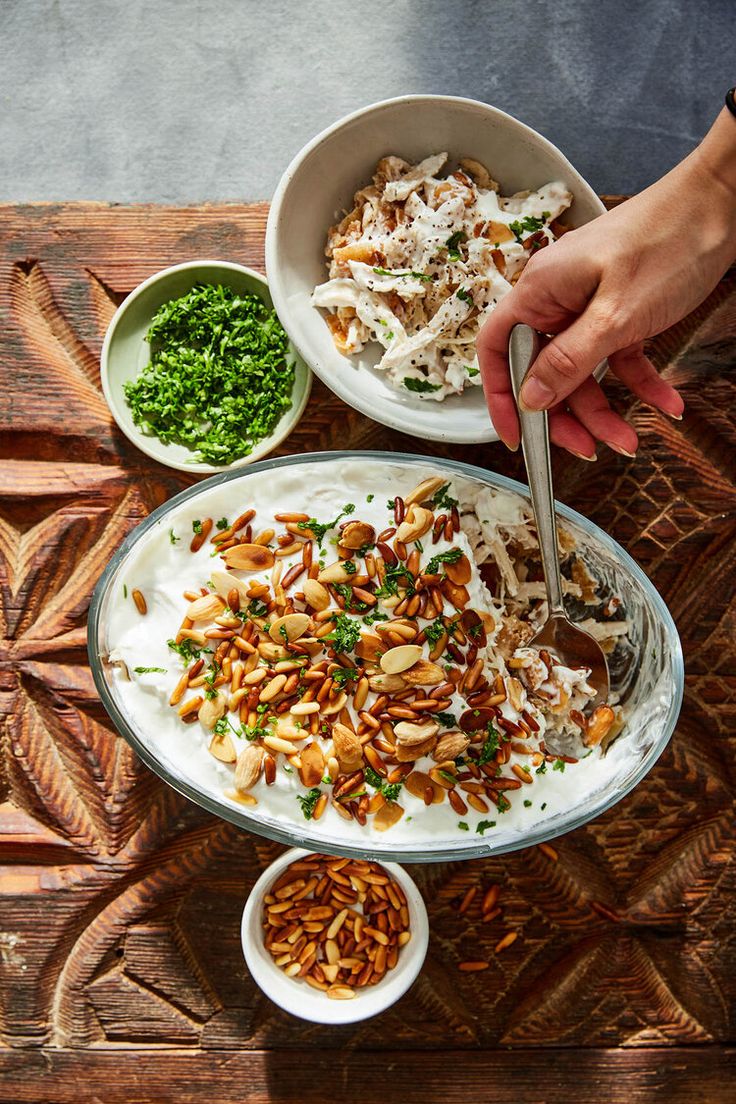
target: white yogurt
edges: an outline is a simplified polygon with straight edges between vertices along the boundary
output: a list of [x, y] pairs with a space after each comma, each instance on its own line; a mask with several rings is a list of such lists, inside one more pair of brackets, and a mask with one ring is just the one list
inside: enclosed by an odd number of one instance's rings
[[[209, 540], [194, 554], [189, 550], [194, 519], [227, 517], [230, 521], [249, 508], [255, 508], [254, 533], [271, 525], [274, 512], [306, 512], [324, 522], [337, 516], [347, 502], [355, 503], [355, 517], [373, 524], [378, 532], [393, 522], [386, 500], [407, 495], [422, 478], [443, 472], [370, 460], [348, 460], [283, 467], [251, 474], [249, 478], [202, 491], [165, 516], [132, 550], [118, 579], [116, 595], [110, 605], [107, 641], [111, 655], [124, 661], [131, 675], [128, 682], [119, 667], [114, 674], [114, 693], [133, 730], [166, 769], [217, 801], [242, 811], [245, 807], [223, 795], [233, 784], [233, 768], [215, 759], [206, 749], [211, 735], [198, 723], [185, 726], [167, 700], [186, 665], [166, 644], [177, 634], [186, 604], [181, 592], [206, 585], [212, 570], [223, 565]], [[267, 787], [262, 778], [252, 791], [259, 803], [246, 814], [266, 823], [312, 839], [389, 847], [457, 845], [480, 841], [477, 826], [482, 820], [497, 822], [482, 835], [490, 844], [503, 835], [525, 833], [541, 822], [586, 804], [593, 795], [624, 777], [641, 757], [641, 747], [622, 737], [603, 757], [598, 750], [560, 772], [547, 763], [545, 774], [533, 774], [534, 783], [509, 794], [512, 806], [505, 814], [492, 807], [486, 815], [471, 809], [460, 818], [446, 801], [428, 808], [403, 788], [398, 799], [406, 814], [386, 833], [376, 832], [369, 817], [366, 826], [342, 819], [329, 803], [319, 822], [305, 821], [296, 796], [305, 792], [295, 771], [287, 774], [280, 761], [275, 784]], [[471, 608], [497, 612], [497, 608], [477, 573], [468, 585]], [[471, 551], [463, 532], [450, 542], [426, 543], [423, 560], [454, 545]], [[470, 480], [454, 479], [450, 492], [476, 490], [483, 497], [486, 488]], [[149, 612], [140, 616], [129, 594], [136, 587], [144, 594]], [[134, 674], [135, 667], [164, 667], [166, 673]], [[505, 508], [516, 517], [517, 496], [509, 494]], [[458, 696], [450, 709], [457, 717], [467, 705]], [[325, 545], [327, 564], [337, 558], [328, 536]], [[528, 765], [528, 757], [512, 755], [511, 761]], [[269, 573], [243, 576], [268, 582]], [[416, 764], [421, 770], [435, 764], [428, 760]], [[246, 742], [232, 737], [238, 751]], [[505, 702], [504, 715], [514, 718]]]

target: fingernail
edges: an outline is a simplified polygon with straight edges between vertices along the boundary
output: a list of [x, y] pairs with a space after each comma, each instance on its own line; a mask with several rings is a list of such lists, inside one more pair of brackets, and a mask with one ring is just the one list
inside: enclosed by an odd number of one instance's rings
[[625, 450], [624, 448], [616, 444], [609, 442], [605, 442], [608, 446], [612, 450], [629, 458], [636, 458], [636, 453]]
[[674, 420], [678, 421], [682, 421], [683, 419], [683, 415], [681, 414], [677, 414], [666, 412], [670, 418], [671, 417]]
[[520, 395], [520, 405], [527, 410], [541, 410], [553, 405], [555, 398], [555, 391], [536, 377], [532, 377], [524, 383]]
[[589, 456], [581, 453], [574, 450], [569, 450], [573, 455], [582, 460], [590, 462], [595, 462], [598, 458], [596, 452]]

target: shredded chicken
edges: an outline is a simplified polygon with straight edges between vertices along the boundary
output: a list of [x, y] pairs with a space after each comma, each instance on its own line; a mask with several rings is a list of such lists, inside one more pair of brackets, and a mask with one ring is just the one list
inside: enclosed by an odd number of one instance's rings
[[515, 283], [533, 251], [547, 245], [568, 228], [555, 221], [572, 203], [572, 195], [559, 180], [505, 199], [483, 165], [468, 159], [445, 178], [438, 176], [448, 162], [448, 153], [434, 154], [414, 166], [393, 155], [379, 161], [372, 183], [355, 194], [353, 210], [328, 231], [327, 248], [329, 279], [314, 289], [312, 303], [328, 312], [326, 320], [337, 348], [346, 355], [357, 354], [374, 341], [383, 349], [377, 366], [394, 388], [439, 401], [481, 382], [474, 341], [484, 320]]

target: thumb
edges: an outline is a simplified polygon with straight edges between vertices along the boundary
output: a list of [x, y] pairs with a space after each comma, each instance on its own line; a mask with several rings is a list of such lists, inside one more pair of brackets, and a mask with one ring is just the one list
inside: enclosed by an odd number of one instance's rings
[[620, 333], [619, 326], [609, 313], [592, 304], [568, 327], [556, 335], [542, 350], [529, 371], [522, 388], [520, 398], [523, 407], [530, 410], [548, 409], [565, 398], [590, 376], [601, 361], [609, 354], [626, 343]]

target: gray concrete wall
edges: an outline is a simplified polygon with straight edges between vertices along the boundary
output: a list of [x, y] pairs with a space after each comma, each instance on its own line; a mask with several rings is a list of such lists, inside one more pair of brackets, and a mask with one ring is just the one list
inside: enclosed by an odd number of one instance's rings
[[186, 202], [203, 200], [268, 198], [289, 158], [317, 131], [358, 106], [404, 92], [446, 93], [480, 98], [518, 116], [553, 140], [601, 193], [640, 190], [693, 148], [720, 109], [726, 89], [736, 82], [736, 4], [731, 0], [376, 0], [359, 4], [309, 0], [0, 0], [0, 200], [78, 199]]

